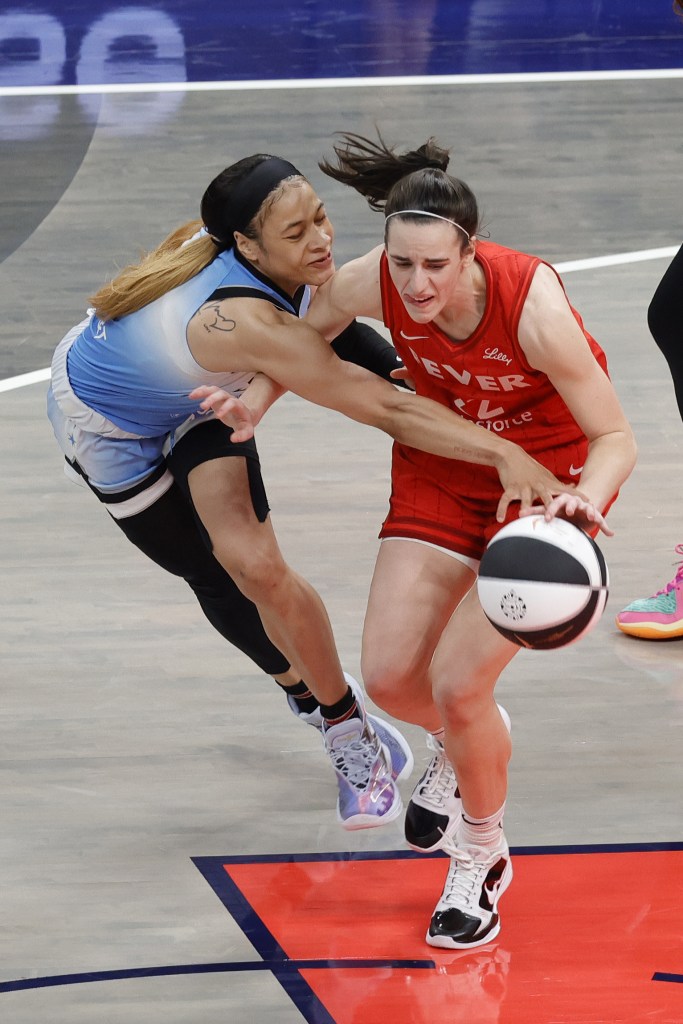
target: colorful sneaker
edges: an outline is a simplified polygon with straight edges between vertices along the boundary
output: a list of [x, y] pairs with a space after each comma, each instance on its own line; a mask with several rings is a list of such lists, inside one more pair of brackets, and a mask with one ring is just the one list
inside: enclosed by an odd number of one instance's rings
[[[649, 598], [635, 600], [616, 616], [616, 624], [621, 631], [629, 635], [646, 639], [669, 639], [683, 636], [683, 562], [679, 562], [677, 571], [673, 580]], [[683, 558], [683, 544], [678, 544], [675, 549], [676, 553]]]
[[347, 830], [375, 827], [395, 820], [401, 813], [403, 808], [400, 794], [392, 776], [390, 759], [377, 734], [368, 722], [355, 717], [338, 724], [322, 728], [325, 748], [336, 772], [338, 789], [337, 820]]
[[[454, 770], [444, 751], [443, 744], [432, 735], [427, 733], [427, 744], [434, 754], [417, 785], [408, 804], [405, 821], [405, 837], [409, 846], [419, 852], [431, 852], [444, 847], [448, 839], [452, 836], [460, 821], [462, 806]], [[497, 705], [509, 733], [511, 729], [510, 717], [504, 707]]]
[[477, 846], [458, 847], [451, 839], [444, 847], [451, 860], [443, 892], [432, 917], [426, 937], [427, 944], [448, 949], [472, 948], [492, 941], [500, 932], [500, 920], [498, 912], [498, 901], [510, 884], [513, 874], [508, 845], [501, 833], [501, 845], [493, 851]]
[[[414, 767], [414, 760], [411, 748], [399, 730], [389, 723], [374, 715], [367, 713], [366, 718], [378, 736], [390, 759], [392, 776], [395, 781], [400, 781], [409, 777]], [[288, 694], [287, 699], [292, 712], [301, 720], [322, 732], [323, 724], [322, 714], [319, 707], [311, 713], [305, 713], [301, 712], [292, 696]], [[345, 680], [353, 691], [359, 707], [364, 708], [364, 694], [361, 686], [350, 674], [344, 673]]]

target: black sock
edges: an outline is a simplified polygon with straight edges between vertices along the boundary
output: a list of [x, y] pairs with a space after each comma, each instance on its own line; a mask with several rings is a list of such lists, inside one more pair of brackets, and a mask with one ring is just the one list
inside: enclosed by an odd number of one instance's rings
[[334, 725], [354, 717], [358, 718], [362, 718], [362, 710], [358, 705], [355, 695], [349, 685], [344, 697], [332, 705], [320, 704], [321, 712], [327, 725]]
[[278, 684], [287, 694], [292, 696], [300, 712], [307, 714], [314, 712], [319, 706], [318, 700], [311, 692], [303, 680], [295, 684], [291, 685]]

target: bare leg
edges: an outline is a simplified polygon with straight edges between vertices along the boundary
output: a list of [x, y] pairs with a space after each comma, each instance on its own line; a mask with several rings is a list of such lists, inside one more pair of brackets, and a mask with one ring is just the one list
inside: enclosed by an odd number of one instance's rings
[[445, 731], [444, 747], [455, 769], [464, 809], [474, 818], [483, 818], [497, 811], [505, 801], [507, 789], [507, 766], [511, 751], [510, 737], [494, 699], [494, 689], [501, 672], [519, 649], [500, 635], [486, 620], [474, 588], [462, 602], [446, 627], [435, 652], [432, 669], [434, 699], [440, 711]]
[[455, 770], [464, 806], [474, 818], [482, 818], [502, 807], [507, 789], [507, 767], [511, 749], [510, 738], [493, 695], [498, 676], [519, 649], [499, 635], [484, 617], [477, 597], [472, 570], [446, 553], [408, 540], [390, 540], [381, 546], [373, 579], [363, 639], [363, 673], [366, 686], [375, 703], [398, 718], [418, 724], [433, 732], [443, 727], [445, 751]]
[[442, 726], [440, 710], [434, 705], [430, 667], [434, 651], [455, 609], [474, 581], [474, 573], [464, 564], [446, 553], [410, 540], [394, 539], [381, 543], [370, 592], [363, 636], [362, 661], [363, 677], [368, 693], [376, 703], [397, 718], [420, 725], [432, 732]]

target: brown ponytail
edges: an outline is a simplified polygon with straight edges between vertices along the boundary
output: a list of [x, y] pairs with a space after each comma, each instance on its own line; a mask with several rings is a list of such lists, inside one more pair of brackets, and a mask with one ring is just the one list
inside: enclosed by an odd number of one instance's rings
[[479, 214], [476, 198], [465, 182], [446, 173], [449, 162], [449, 153], [433, 137], [417, 149], [398, 154], [386, 144], [379, 133], [377, 143], [355, 133], [340, 133], [343, 143], [333, 146], [337, 162], [322, 160], [319, 165], [323, 172], [338, 181], [353, 188], [366, 198], [371, 209], [384, 211], [386, 217], [406, 211], [414, 211], [406, 215], [407, 219], [415, 219], [415, 211], [431, 213], [455, 222], [470, 237], [477, 234], [479, 227]]
[[337, 159], [336, 165], [325, 159], [318, 164], [322, 171], [343, 184], [351, 186], [367, 199], [371, 209], [382, 210], [388, 195], [395, 184], [411, 172], [434, 168], [445, 172], [449, 162], [449, 153], [432, 138], [416, 150], [398, 154], [386, 144], [380, 134], [376, 143], [355, 133], [338, 133], [345, 143], [332, 146]]

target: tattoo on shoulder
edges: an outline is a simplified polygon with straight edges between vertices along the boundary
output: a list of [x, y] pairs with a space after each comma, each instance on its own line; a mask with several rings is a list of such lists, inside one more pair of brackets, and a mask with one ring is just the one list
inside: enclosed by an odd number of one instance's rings
[[206, 331], [217, 330], [223, 332], [230, 332], [234, 330], [236, 326], [236, 321], [223, 315], [220, 310], [220, 303], [214, 303], [206, 306], [202, 312], [202, 323]]

